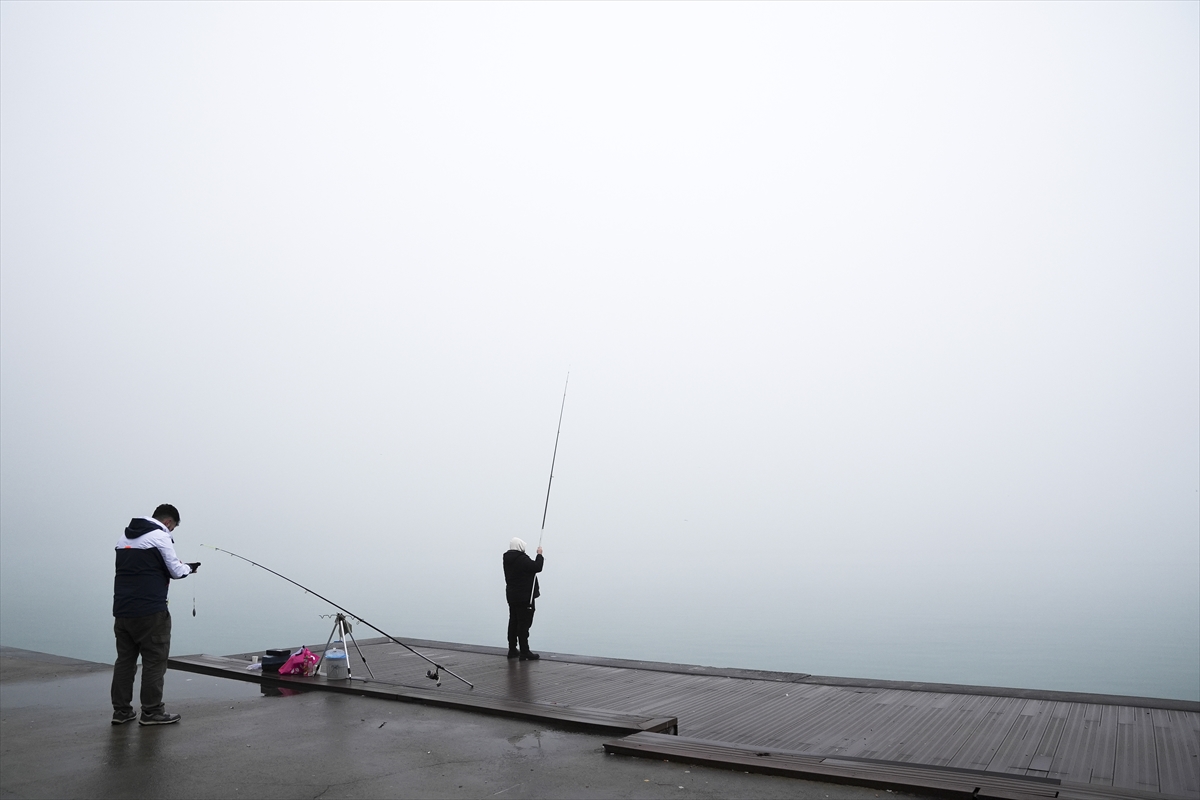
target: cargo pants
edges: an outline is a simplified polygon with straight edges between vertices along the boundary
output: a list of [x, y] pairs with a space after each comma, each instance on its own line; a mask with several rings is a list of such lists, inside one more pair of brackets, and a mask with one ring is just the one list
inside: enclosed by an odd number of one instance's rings
[[149, 715], [164, 713], [163, 695], [165, 674], [169, 655], [172, 623], [169, 611], [165, 610], [151, 615], [131, 618], [114, 618], [117, 658], [114, 667], [111, 689], [111, 696], [114, 712], [127, 712], [132, 710], [133, 685], [139, 654], [142, 662], [142, 672], [140, 698], [142, 713]]

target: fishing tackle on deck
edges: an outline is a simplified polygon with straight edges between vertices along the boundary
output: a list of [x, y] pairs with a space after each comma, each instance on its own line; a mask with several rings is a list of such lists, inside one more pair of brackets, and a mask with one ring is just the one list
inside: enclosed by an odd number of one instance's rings
[[403, 642], [340, 605], [286, 576], [252, 560], [227, 550], [213, 546], [202, 544], [200, 546], [222, 552], [244, 561], [277, 576], [309, 593], [340, 610], [353, 619], [377, 632], [392, 642], [401, 646], [434, 666], [437, 671], [430, 671], [427, 676], [436, 679], [440, 687], [440, 671], [444, 671], [474, 689], [474, 685], [451, 670], [412, 648]]

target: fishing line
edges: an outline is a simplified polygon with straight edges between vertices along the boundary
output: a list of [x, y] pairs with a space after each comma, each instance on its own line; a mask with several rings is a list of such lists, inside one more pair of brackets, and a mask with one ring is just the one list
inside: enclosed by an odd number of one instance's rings
[[474, 685], [451, 670], [412, 648], [408, 645], [340, 605], [294, 580], [259, 563], [230, 551], [218, 547], [201, 544], [201, 546], [221, 552], [244, 561], [279, 577], [340, 610], [360, 623], [374, 630], [393, 642], [403, 647], [435, 667], [434, 671], [427, 672], [427, 677], [438, 681], [440, 686], [439, 672], [444, 671], [474, 689]]

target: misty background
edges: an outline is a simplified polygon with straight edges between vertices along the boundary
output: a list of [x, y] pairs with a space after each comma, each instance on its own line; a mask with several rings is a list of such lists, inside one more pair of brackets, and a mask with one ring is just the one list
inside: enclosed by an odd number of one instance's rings
[[564, 379], [571, 374], [544, 541], [547, 561], [532, 642], [534, 649], [822, 674], [1200, 698], [1200, 3], [946, 4], [185, 4], [24, 3], [0, 2], [0, 640], [3, 644], [110, 662], [113, 546], [128, 521], [167, 501], [179, 507], [178, 555], [205, 566], [171, 588], [175, 653], [228, 653], [325, 641], [331, 608], [276, 577], [200, 545], [216, 545], [264, 563], [397, 635], [503, 646], [506, 618], [500, 557], [513, 535], [536, 547]]

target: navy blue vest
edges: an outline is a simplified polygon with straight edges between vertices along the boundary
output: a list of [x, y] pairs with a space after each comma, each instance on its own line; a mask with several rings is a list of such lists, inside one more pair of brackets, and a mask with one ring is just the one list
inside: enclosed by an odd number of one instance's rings
[[119, 618], [141, 617], [167, 610], [167, 597], [170, 580], [170, 574], [160, 551], [155, 547], [141, 549], [125, 548], [116, 550], [116, 570], [114, 588], [113, 616]]

